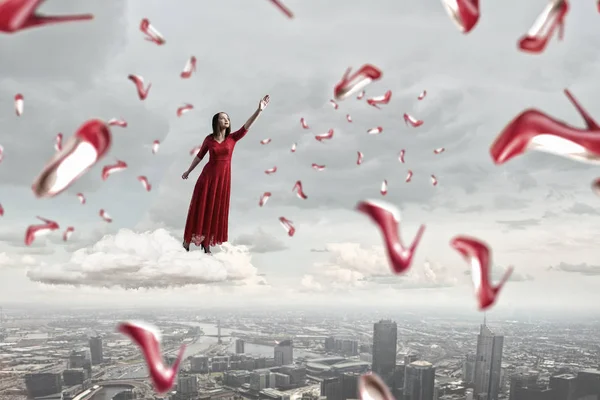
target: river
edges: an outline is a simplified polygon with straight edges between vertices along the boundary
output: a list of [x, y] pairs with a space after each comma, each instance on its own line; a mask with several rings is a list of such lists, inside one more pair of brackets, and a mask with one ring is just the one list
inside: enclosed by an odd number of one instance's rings
[[[211, 345], [216, 344], [219, 340], [215, 337], [202, 336], [196, 343], [189, 345], [186, 350], [185, 357], [193, 355], [200, 354], [204, 351]], [[268, 346], [259, 344], [245, 343], [245, 354], [257, 356], [270, 357], [274, 357], [274, 346]], [[188, 326], [200, 327], [203, 331], [205, 335], [214, 335], [218, 334], [218, 327], [212, 324], [188, 322], [190, 323], [183, 323]], [[322, 355], [304, 350], [295, 348], [293, 353], [294, 357], [318, 358], [323, 356]], [[231, 335], [233, 331], [250, 335], [258, 336], [259, 332], [247, 331], [237, 329], [233, 330], [231, 329], [221, 328], [221, 334], [226, 336]], [[234, 336], [228, 349], [230, 352], [235, 353], [235, 338]], [[225, 337], [224, 342], [228, 341], [230, 337]]]
[[[218, 343], [218, 338], [215, 337], [201, 336], [196, 342], [187, 346], [185, 351], [184, 358], [195, 355], [201, 355], [212, 345]], [[127, 369], [116, 375], [107, 377], [106, 379], [133, 379], [144, 378], [148, 376], [146, 368], [140, 364], [136, 364], [128, 367]], [[274, 346], [269, 346], [249, 343], [245, 343], [245, 354], [255, 356], [270, 357], [274, 357]], [[189, 323], [180, 323], [189, 326], [198, 327], [202, 329], [205, 335], [216, 335], [218, 331], [217, 325], [203, 323], [187, 322]], [[309, 358], [318, 358], [323, 356], [319, 354], [310, 352], [303, 349], [294, 349], [293, 354], [294, 358], [304, 357]], [[233, 337], [231, 343], [228, 347], [228, 351], [235, 353], [235, 337]], [[230, 335], [234, 330], [231, 329], [221, 328], [221, 335]], [[236, 332], [259, 336], [258, 332], [246, 331], [235, 329]], [[226, 344], [230, 337], [226, 337], [222, 339]], [[105, 400], [103, 397], [98, 398], [93, 397], [93, 400]]]
[[112, 400], [113, 397], [120, 392], [125, 391], [129, 389], [131, 389], [131, 387], [110, 387], [108, 388], [104, 388], [95, 394], [90, 400]]

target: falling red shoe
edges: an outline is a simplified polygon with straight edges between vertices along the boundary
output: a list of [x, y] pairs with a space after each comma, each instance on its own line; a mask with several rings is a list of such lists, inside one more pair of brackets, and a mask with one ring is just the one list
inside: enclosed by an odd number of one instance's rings
[[144, 81], [143, 77], [136, 75], [131, 74], [131, 75], [128, 76], [129, 81], [130, 80], [135, 84], [138, 96], [140, 100], [144, 100], [147, 98], [149, 91], [151, 88], [152, 84], [150, 82], [145, 88], [144, 85]]
[[62, 150], [54, 154], [32, 185], [32, 189], [36, 197], [54, 197], [66, 189], [101, 159], [109, 150], [112, 139], [110, 129], [102, 120], [90, 120], [83, 124], [71, 138], [62, 146]]
[[148, 326], [142, 323], [125, 322], [118, 325], [118, 331], [130, 338], [141, 350], [145, 359], [155, 390], [159, 393], [164, 393], [168, 391], [173, 387], [177, 373], [185, 351], [185, 345], [181, 346], [177, 357], [171, 366], [167, 367], [164, 363], [162, 358], [160, 342], [160, 334], [154, 327]]
[[496, 138], [490, 149], [491, 156], [495, 164], [502, 164], [517, 156], [524, 154], [529, 150], [536, 150], [563, 156], [580, 162], [593, 163], [600, 163], [600, 127], [589, 114], [572, 95], [566, 88], [565, 93], [587, 125], [586, 129], [573, 127], [546, 114], [535, 109], [529, 109], [524, 111], [512, 120]]
[[358, 383], [358, 397], [362, 400], [396, 400], [387, 386], [376, 373], [368, 373], [360, 376]]
[[564, 20], [569, 10], [569, 6], [567, 0], [552, 0], [546, 7], [538, 17], [528, 32], [519, 41], [518, 46], [520, 50], [531, 53], [540, 53], [544, 51], [550, 39], [556, 28], [558, 28], [558, 39], [562, 41], [564, 34]]
[[399, 210], [389, 204], [374, 200], [358, 202], [356, 210], [367, 215], [379, 228], [383, 237], [388, 258], [391, 268], [395, 274], [400, 274], [406, 272], [410, 266], [416, 249], [421, 239], [425, 229], [424, 225], [420, 226], [416, 235], [411, 245], [407, 249], [400, 238], [400, 214]]
[[369, 64], [365, 64], [359, 69], [355, 73], [351, 74], [352, 70], [351, 67], [347, 69], [339, 82], [334, 86], [334, 99], [338, 101], [343, 100], [350, 96], [362, 91], [369, 84], [380, 79], [382, 75], [381, 70], [374, 66]]
[[465, 34], [469, 33], [476, 25], [480, 17], [479, 0], [442, 0], [442, 3], [446, 11], [452, 20], [461, 32]]
[[500, 291], [510, 276], [513, 270], [513, 267], [508, 268], [500, 281], [496, 286], [492, 286], [490, 279], [491, 271], [491, 252], [488, 246], [480, 240], [464, 236], [457, 236], [451, 240], [450, 245], [463, 256], [466, 261], [471, 265], [472, 271], [471, 271], [475, 292], [480, 310], [486, 309], [494, 304]]
[[279, 220], [281, 225], [286, 231], [288, 235], [288, 236], [293, 237], [296, 231], [292, 221], [284, 217], [280, 217]]
[[43, 218], [38, 216], [37, 218], [45, 223], [43, 224], [31, 225], [27, 228], [25, 236], [25, 244], [28, 246], [32, 244], [34, 240], [41, 236], [49, 233], [60, 228], [59, 224], [57, 222]]
[[285, 6], [281, 1], [282, 0], [270, 0], [273, 5], [275, 6], [283, 13], [289, 18], [292, 19], [294, 16], [290, 9]]
[[26, 29], [48, 25], [78, 21], [91, 20], [94, 16], [90, 14], [55, 16], [49, 16], [36, 13], [37, 9], [40, 7], [44, 0], [5, 0], [0, 2], [0, 32], [7, 33], [15, 33]]

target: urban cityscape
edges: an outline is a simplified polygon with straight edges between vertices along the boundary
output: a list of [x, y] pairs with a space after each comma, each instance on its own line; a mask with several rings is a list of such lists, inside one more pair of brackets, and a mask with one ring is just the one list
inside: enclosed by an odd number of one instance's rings
[[[308, 313], [252, 313], [228, 312], [199, 315], [192, 311], [149, 312], [119, 311], [35, 311], [4, 308], [0, 313], [0, 400], [42, 399], [47, 400], [119, 400], [142, 399], [195, 400], [271, 399], [276, 400], [312, 399], [337, 400], [358, 399], [358, 377], [372, 371], [386, 383], [397, 400], [596, 400], [600, 397], [600, 322], [561, 322], [501, 319], [491, 321], [484, 313], [480, 321], [412, 315], [375, 319], [371, 316], [312, 316]], [[123, 320], [142, 320], [159, 328], [162, 333], [161, 345], [166, 363], [172, 363], [182, 343], [187, 346], [174, 387], [167, 393], [160, 396], [154, 391], [140, 350], [126, 337], [114, 329]]]

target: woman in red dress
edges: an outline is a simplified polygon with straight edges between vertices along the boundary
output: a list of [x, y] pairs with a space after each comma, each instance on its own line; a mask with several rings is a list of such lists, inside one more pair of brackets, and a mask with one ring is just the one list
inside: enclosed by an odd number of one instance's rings
[[189, 208], [184, 235], [183, 246], [187, 252], [191, 243], [201, 246], [205, 253], [210, 253], [210, 247], [228, 241], [228, 224], [231, 178], [231, 157], [237, 141], [244, 137], [251, 126], [267, 105], [270, 99], [268, 95], [260, 100], [258, 108], [240, 129], [231, 134], [230, 120], [228, 115], [223, 112], [213, 115], [212, 124], [213, 133], [207, 136], [188, 170], [183, 173], [182, 179], [186, 179], [208, 152], [209, 160], [203, 169], [196, 183]]

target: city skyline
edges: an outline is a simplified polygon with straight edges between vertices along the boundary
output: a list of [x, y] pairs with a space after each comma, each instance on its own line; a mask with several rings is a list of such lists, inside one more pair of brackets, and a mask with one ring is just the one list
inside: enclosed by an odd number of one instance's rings
[[[171, 365], [183, 342], [187, 345], [182, 365], [170, 395], [170, 400], [190, 400], [195, 396], [228, 394], [226, 400], [236, 400], [235, 395], [250, 399], [258, 393], [274, 400], [290, 400], [296, 396], [312, 400], [324, 400], [319, 394], [329, 400], [345, 400], [357, 398], [357, 379], [371, 369], [388, 376], [390, 389], [397, 400], [490, 400], [487, 391], [498, 385], [499, 400], [526, 400], [534, 396], [541, 400], [591, 400], [600, 393], [596, 325], [589, 324], [506, 323], [500, 336], [485, 325], [459, 319], [439, 319], [425, 316], [422, 320], [376, 320], [372, 316], [354, 317], [341, 316], [326, 318], [308, 315], [296, 318], [274, 316], [266, 318], [230, 314], [219, 318], [196, 312], [157, 312], [146, 314], [108, 310], [104, 312], [68, 313], [11, 316], [0, 328], [0, 340], [6, 351], [7, 364], [0, 380], [0, 392], [8, 395], [7, 400], [24, 400], [23, 393], [37, 391], [43, 396], [59, 390], [72, 395], [89, 390], [98, 392], [99, 400], [105, 391], [142, 390], [149, 395], [153, 390], [140, 349], [114, 329], [114, 323], [124, 317], [148, 321], [144, 323], [130, 323], [145, 329], [156, 329], [162, 333], [161, 347], [166, 361]], [[384, 362], [376, 360], [378, 352], [390, 350], [397, 354], [395, 363], [386, 353]], [[392, 344], [385, 332], [391, 328], [399, 333]], [[218, 340], [216, 333], [224, 334], [227, 340]], [[278, 352], [290, 352], [281, 359]], [[238, 350], [242, 340], [244, 349]]]
[[[0, 220], [0, 304], [39, 303], [89, 306], [176, 307], [196, 302], [206, 306], [286, 306], [336, 303], [349, 307], [398, 307], [418, 305], [478, 312], [467, 263], [447, 244], [454, 235], [465, 234], [481, 238], [491, 246], [495, 280], [511, 265], [516, 269], [488, 315], [516, 310], [596, 311], [600, 270], [594, 242], [600, 217], [589, 183], [598, 175], [593, 167], [550, 155], [529, 153], [502, 166], [493, 166], [488, 146], [507, 123], [524, 108], [535, 107], [577, 126], [583, 125], [561, 90], [567, 86], [592, 115], [600, 116], [594, 77], [600, 70], [595, 51], [599, 43], [597, 13], [590, 12], [591, 2], [572, 3], [564, 42], [552, 41], [544, 54], [534, 56], [517, 51], [516, 43], [548, 2], [540, 0], [486, 5], [485, 17], [468, 37], [458, 32], [439, 2], [379, 1], [375, 4], [285, 0], [296, 16], [291, 22], [267, 1], [230, 0], [203, 5], [187, 0], [172, 8], [159, 0], [136, 2], [104, 1], [45, 3], [42, 9], [48, 13], [92, 12], [96, 20], [43, 28], [0, 37], [0, 45], [13, 52], [1, 60], [0, 119], [4, 128], [0, 138], [5, 154], [0, 167], [1, 203], [5, 211]], [[242, 126], [264, 94], [271, 94], [271, 103], [237, 147], [233, 159], [230, 243], [211, 259], [196, 249], [186, 254], [181, 247], [185, 215], [200, 165], [186, 182], [179, 177], [192, 160], [188, 152], [209, 132], [210, 117], [217, 111], [229, 112], [234, 130]], [[114, 144], [110, 153], [67, 191], [54, 199], [34, 199], [30, 185], [52, 154], [55, 135], [61, 131], [67, 139], [87, 118], [126, 118], [128, 128], [112, 127]], [[401, 237], [410, 243], [420, 223], [427, 227], [411, 268], [405, 275], [392, 276], [377, 227], [352, 208], [358, 201], [373, 198], [389, 202], [402, 209]], [[355, 69], [368, 62], [383, 70], [383, 79], [367, 87], [367, 98], [392, 90], [392, 100], [379, 110], [351, 97], [334, 110], [329, 103], [334, 86], [348, 67]], [[27, 226], [35, 224], [37, 215], [57, 221], [62, 229], [25, 247], [23, 240]], [[166, 37], [164, 47], [145, 41], [138, 26], [145, 17]], [[139, 101], [128, 75], [137, 73], [153, 84], [146, 101]], [[128, 162], [129, 168], [102, 181], [100, 170], [117, 159]], [[186, 81], [178, 76], [192, 54], [198, 58], [197, 73]], [[292, 238], [278, 225], [280, 215], [294, 221], [297, 231]], [[408, 111], [426, 122], [416, 129], [405, 125], [401, 116]], [[12, 100], [17, 92], [25, 96], [24, 114], [16, 117]], [[299, 178], [309, 199], [297, 199], [291, 188]], [[320, 144], [313, 137], [334, 128], [333, 140]], [[146, 174], [153, 188], [146, 193], [135, 177]], [[189, 101], [196, 108], [179, 118], [176, 109]], [[274, 193], [264, 208], [257, 205], [262, 192]], [[69, 242], [61, 241], [66, 226], [76, 227]], [[114, 220], [108, 225], [97, 214], [102, 207]], [[381, 135], [367, 135], [367, 129], [383, 126]], [[153, 139], [162, 142], [157, 155], [151, 153]], [[387, 179], [389, 193], [382, 198], [379, 187]], [[364, 153], [363, 164], [356, 166], [356, 151]], [[87, 203], [80, 206], [76, 193], [85, 193]], [[399, 150], [406, 149], [405, 164], [398, 162]], [[403, 182], [409, 169], [415, 172], [411, 183]], [[327, 165], [323, 172], [311, 168], [312, 163]], [[278, 172], [268, 176], [263, 171], [277, 165]], [[430, 185], [430, 173], [438, 177], [438, 186]], [[302, 129], [299, 119], [304, 117], [311, 129]], [[416, 100], [424, 89], [427, 97]]]

